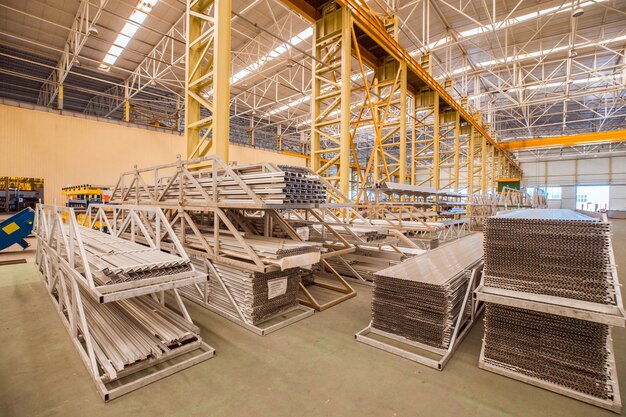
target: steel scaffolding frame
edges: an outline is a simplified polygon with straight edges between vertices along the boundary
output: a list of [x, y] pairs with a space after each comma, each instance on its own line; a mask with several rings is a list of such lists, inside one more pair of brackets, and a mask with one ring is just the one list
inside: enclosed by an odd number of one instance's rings
[[[176, 162], [122, 173], [112, 193], [111, 200], [119, 203], [159, 206], [168, 213], [171, 224], [176, 225], [179, 232], [178, 237], [187, 253], [210, 262], [220, 262], [247, 270], [266, 273], [287, 268], [320, 263], [324, 270], [329, 271], [331, 283], [314, 280], [311, 286], [323, 288], [338, 294], [333, 300], [326, 302], [320, 301], [310, 289], [301, 284], [301, 304], [321, 311], [355, 296], [357, 292], [323, 259], [332, 256], [355, 250], [346, 242], [340, 250], [332, 251], [316, 258], [306, 254], [294, 264], [285, 264], [261, 259], [249, 242], [239, 233], [240, 229], [245, 230], [248, 236], [262, 235], [271, 236], [273, 223], [277, 224], [294, 242], [304, 241], [277, 210], [290, 211], [301, 210], [318, 219], [330, 233], [336, 233], [317, 212], [350, 208], [352, 203], [328, 182], [321, 178], [331, 202], [323, 204], [302, 203], [286, 204], [265, 203], [262, 196], [243, 181], [239, 172], [247, 167], [227, 164], [217, 156], [211, 155], [184, 161], [179, 158]], [[234, 259], [220, 242], [220, 226], [225, 227], [247, 255], [247, 259]], [[231, 181], [247, 195], [248, 202], [222, 200], [219, 189], [224, 181]], [[246, 211], [262, 212], [267, 223], [262, 234], [252, 228], [244, 215]], [[211, 216], [213, 233], [208, 235], [202, 232], [201, 225], [195, 216]], [[260, 167], [267, 173], [281, 171], [275, 164], [261, 163]], [[188, 229], [193, 238], [200, 243], [200, 247], [190, 245], [186, 237]], [[166, 195], [172, 187], [178, 191], [177, 197], [173, 199]], [[192, 173], [201, 173], [204, 181], [201, 185]], [[299, 168], [313, 175], [307, 168]]]

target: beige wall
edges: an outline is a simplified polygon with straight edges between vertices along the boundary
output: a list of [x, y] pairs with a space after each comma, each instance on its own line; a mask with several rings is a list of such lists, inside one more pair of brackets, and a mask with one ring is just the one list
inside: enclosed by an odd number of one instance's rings
[[[79, 117], [0, 104], [0, 176], [42, 177], [45, 182], [45, 203], [52, 203], [55, 198], [59, 205], [66, 204], [60, 188], [70, 185], [87, 184], [115, 184], [120, 173], [131, 169], [135, 165], [142, 167], [173, 162], [177, 154], [184, 154], [184, 141], [182, 135]], [[274, 162], [305, 166], [305, 159], [247, 147], [232, 146], [230, 152], [231, 160], [241, 163]]]

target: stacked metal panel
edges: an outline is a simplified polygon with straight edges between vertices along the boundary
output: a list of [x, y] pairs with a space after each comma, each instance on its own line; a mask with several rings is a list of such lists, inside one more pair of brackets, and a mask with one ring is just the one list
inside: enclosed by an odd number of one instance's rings
[[446, 349], [449, 345], [456, 318], [463, 307], [462, 302], [466, 293], [469, 280], [467, 270], [474, 266], [482, 258], [482, 235], [474, 234], [381, 271], [375, 274], [372, 308], [372, 327], [379, 330], [434, 347]]
[[487, 303], [485, 316], [484, 361], [488, 364], [509, 370], [519, 374], [549, 382], [561, 386], [601, 399], [610, 399], [613, 395], [613, 380], [616, 376], [610, 374], [608, 363], [609, 351], [607, 347], [609, 336], [609, 329], [607, 325], [566, 317]]
[[234, 300], [239, 310], [247, 322], [255, 325], [298, 304], [298, 292], [300, 280], [299, 268], [292, 268], [281, 271], [262, 273], [250, 271], [234, 267], [224, 263], [214, 262], [214, 266], [220, 277], [216, 277], [212, 270], [209, 270], [209, 303], [214, 305], [237, 317], [237, 313], [224, 290], [224, 285]]
[[485, 286], [530, 293], [555, 296], [604, 304], [615, 304], [615, 297], [612, 281], [612, 268], [609, 257], [610, 232], [608, 223], [570, 210], [531, 209], [502, 212], [485, 220], [485, 261], [484, 282]]
[[568, 210], [529, 209], [498, 213], [485, 221], [485, 259], [483, 284], [477, 296], [495, 294], [498, 298], [486, 299], [485, 334], [480, 364], [483, 368], [619, 412], [620, 406], [609, 325], [590, 313], [619, 308], [615, 290], [615, 279], [609, 225], [606, 221]]

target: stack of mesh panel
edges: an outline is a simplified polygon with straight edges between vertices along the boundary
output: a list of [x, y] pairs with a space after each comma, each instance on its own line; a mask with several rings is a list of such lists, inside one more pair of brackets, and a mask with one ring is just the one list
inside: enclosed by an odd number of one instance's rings
[[530, 293], [548, 295], [605, 304], [615, 304], [615, 295], [613, 291], [611, 265], [609, 257], [610, 232], [608, 223], [568, 210], [531, 209], [499, 213], [497, 216], [488, 218], [485, 223], [485, 286]]
[[[605, 305], [616, 305], [611, 259], [611, 245], [609, 223], [568, 210], [530, 209], [499, 213], [485, 221], [485, 260], [483, 285], [487, 289], [516, 291], [513, 300], [529, 298], [536, 294], [557, 297], [551, 301], [558, 305], [563, 299], [576, 300]], [[504, 305], [487, 303], [485, 318], [485, 335], [480, 365], [497, 372], [551, 389], [556, 386], [577, 398], [582, 394], [601, 400], [612, 401], [616, 375], [611, 375], [610, 340], [610, 327], [606, 324], [553, 314]], [[568, 300], [570, 306], [577, 305]]]
[[[299, 268], [291, 268], [286, 270], [266, 273], [255, 272], [234, 267], [224, 263], [214, 262], [214, 266], [224, 284], [235, 301], [246, 321], [255, 325], [274, 315], [282, 312], [298, 304], [297, 298], [300, 279]], [[209, 269], [209, 302], [222, 309], [236, 316], [233, 306], [223, 288], [212, 271]]]
[[608, 354], [607, 344], [609, 335], [608, 325], [488, 303], [486, 307], [485, 319], [484, 360], [488, 364], [510, 370], [520, 374], [550, 382], [600, 399], [609, 399], [613, 395], [611, 381], [614, 376], [610, 375], [607, 364]]
[[410, 259], [400, 264], [375, 273], [374, 286], [372, 327], [379, 330], [390, 333], [431, 346], [444, 349], [448, 347], [457, 317], [463, 307], [462, 302], [466, 293], [470, 275], [466, 272], [479, 262], [482, 256], [482, 234], [473, 234], [442, 247]]

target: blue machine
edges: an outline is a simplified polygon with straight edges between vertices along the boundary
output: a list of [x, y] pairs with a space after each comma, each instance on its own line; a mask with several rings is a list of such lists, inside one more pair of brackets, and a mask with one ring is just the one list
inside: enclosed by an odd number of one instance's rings
[[34, 211], [30, 208], [26, 208], [13, 216], [0, 223], [0, 252], [16, 243], [24, 249], [28, 248], [30, 244], [24, 240], [32, 232], [34, 221]]

